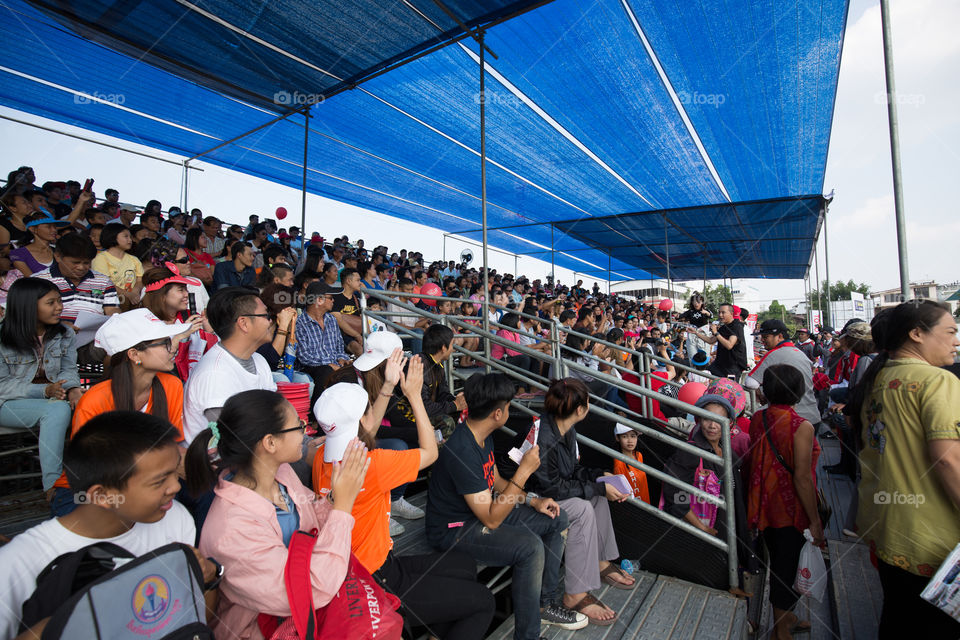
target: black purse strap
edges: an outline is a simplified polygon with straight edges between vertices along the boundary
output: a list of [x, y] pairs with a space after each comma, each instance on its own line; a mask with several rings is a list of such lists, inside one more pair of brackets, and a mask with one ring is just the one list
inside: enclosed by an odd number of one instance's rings
[[763, 410], [762, 417], [765, 435], [768, 443], [777, 460], [793, 477], [794, 471], [792, 467], [788, 465], [778, 450], [773, 441], [769, 428], [767, 414], [768, 409]]

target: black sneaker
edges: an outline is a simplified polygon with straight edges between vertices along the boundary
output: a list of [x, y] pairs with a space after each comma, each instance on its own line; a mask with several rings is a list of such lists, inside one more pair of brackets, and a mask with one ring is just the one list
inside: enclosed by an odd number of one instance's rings
[[558, 627], [562, 629], [571, 630], [577, 630], [587, 626], [588, 622], [587, 616], [557, 604], [546, 606], [540, 613], [541, 623]]

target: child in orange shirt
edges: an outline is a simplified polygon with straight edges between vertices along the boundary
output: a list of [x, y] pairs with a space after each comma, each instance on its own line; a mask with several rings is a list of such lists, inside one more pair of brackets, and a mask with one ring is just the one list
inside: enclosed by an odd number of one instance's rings
[[[649, 504], [650, 501], [646, 473], [619, 460], [615, 460], [613, 473], [624, 475], [633, 489], [633, 496]], [[637, 431], [618, 422], [615, 427], [615, 436], [619, 443], [621, 451], [624, 455], [632, 457], [639, 463], [643, 462], [642, 454], [636, 450], [638, 439]]]

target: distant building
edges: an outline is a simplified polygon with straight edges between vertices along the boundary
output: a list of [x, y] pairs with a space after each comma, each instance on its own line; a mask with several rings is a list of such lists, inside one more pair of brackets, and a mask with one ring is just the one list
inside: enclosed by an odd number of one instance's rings
[[[902, 302], [901, 289], [898, 287], [889, 289], [871, 292], [869, 295], [877, 311], [894, 307]], [[939, 288], [935, 281], [926, 281], [928, 282], [911, 283], [910, 287], [912, 292], [913, 299], [921, 300], [924, 299], [938, 301], [944, 300], [938, 292]], [[954, 292], [956, 289], [956, 285], [954, 285]]]
[[635, 280], [617, 283], [611, 286], [611, 292], [623, 296], [633, 298], [641, 302], [658, 303], [667, 297], [674, 302], [674, 310], [680, 310], [685, 309], [693, 290], [683, 284], [671, 281], [669, 290], [667, 280], [655, 279], [653, 280]]

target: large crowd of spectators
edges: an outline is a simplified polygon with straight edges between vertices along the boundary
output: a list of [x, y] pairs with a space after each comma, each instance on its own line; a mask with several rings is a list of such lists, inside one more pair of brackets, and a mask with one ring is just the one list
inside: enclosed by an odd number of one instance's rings
[[[725, 301], [713, 306], [696, 293], [685, 310], [603, 294], [599, 289], [489, 271], [450, 261], [425, 262], [422, 253], [323, 237], [252, 215], [244, 226], [152, 201], [142, 208], [120, 202], [116, 188], [96, 199], [91, 182], [38, 182], [30, 167], [9, 174], [0, 216], [0, 426], [39, 430], [42, 485], [54, 517], [0, 548], [0, 638], [20, 633], [20, 610], [41, 570], [58, 555], [106, 540], [140, 553], [172, 541], [195, 547], [204, 577], [216, 638], [261, 638], [258, 616], [291, 614], [283, 586], [286, 548], [296, 530], [319, 530], [312, 566], [313, 604], [322, 608], [339, 591], [352, 556], [400, 599], [405, 620], [439, 638], [483, 638], [493, 616], [493, 595], [476, 579], [477, 564], [512, 567], [516, 639], [538, 638], [543, 623], [566, 629], [613, 624], [619, 614], [592, 594], [603, 584], [632, 590], [636, 579], [621, 568], [608, 501], [659, 499], [661, 509], [712, 535], [726, 535], [716, 509], [669, 487], [651, 497], [645, 473], [618, 460], [631, 493], [618, 491], [609, 471], [580, 464], [575, 427], [588, 413], [591, 393], [620, 413], [684, 425], [688, 443], [723, 456], [720, 421], [689, 416], [657, 401], [648, 416], [641, 397], [610, 383], [610, 376], [638, 384], [643, 373], [636, 352], [652, 355], [651, 389], [675, 398], [686, 383], [703, 386], [695, 406], [729, 421], [737, 482], [736, 527], [741, 542], [757, 531], [769, 550], [776, 638], [786, 638], [797, 622], [792, 581], [805, 529], [824, 543], [814, 484], [820, 437], [840, 436], [846, 455], [833, 471], [859, 478], [861, 464], [870, 465], [872, 491], [913, 483], [938, 497], [907, 523], [865, 507], [860, 525], [881, 563], [885, 625], [895, 625], [896, 611], [922, 612], [912, 576], [927, 575], [960, 534], [933, 541], [923, 531], [940, 530], [960, 503], [956, 424], [960, 425], [960, 380], [939, 370], [957, 352], [956, 327], [936, 304], [903, 305], [878, 321], [849, 323], [837, 337], [829, 326], [793, 337], [779, 320], [758, 327], [759, 363], [744, 323], [748, 312]], [[508, 421], [512, 399], [543, 396], [531, 446], [510, 479], [499, 474], [491, 436]], [[445, 367], [459, 345], [459, 367], [473, 367], [484, 343], [469, 327], [482, 327], [485, 298], [497, 337], [490, 355], [525, 377], [476, 373], [454, 394]], [[719, 496], [723, 467], [679, 450], [663, 468], [677, 479]], [[432, 554], [397, 557], [391, 539], [403, 528], [393, 517], [424, 518]], [[404, 302], [458, 322], [435, 322], [369, 295], [364, 303], [393, 319], [386, 323], [361, 315], [363, 291], [401, 291]], [[919, 443], [926, 439], [938, 473], [916, 477], [890, 457], [917, 458], [917, 444], [903, 444], [890, 430], [900, 428]], [[426, 510], [405, 500], [405, 488], [430, 468]], [[634, 428], [612, 426], [623, 455], [642, 463]], [[570, 373], [562, 378], [553, 358], [532, 358], [527, 349], [550, 355], [552, 331], [559, 334]], [[748, 416], [744, 389], [757, 388], [766, 408]], [[920, 404], [886, 398], [896, 383], [917, 394]], [[102, 379], [85, 391], [80, 374], [102, 368]], [[900, 526], [916, 531], [911, 543], [896, 534]], [[747, 550], [740, 555], [744, 571], [754, 570]], [[548, 379], [545, 392], [528, 379]], [[417, 298], [438, 291], [445, 299]], [[294, 399], [310, 398], [304, 411]]]

